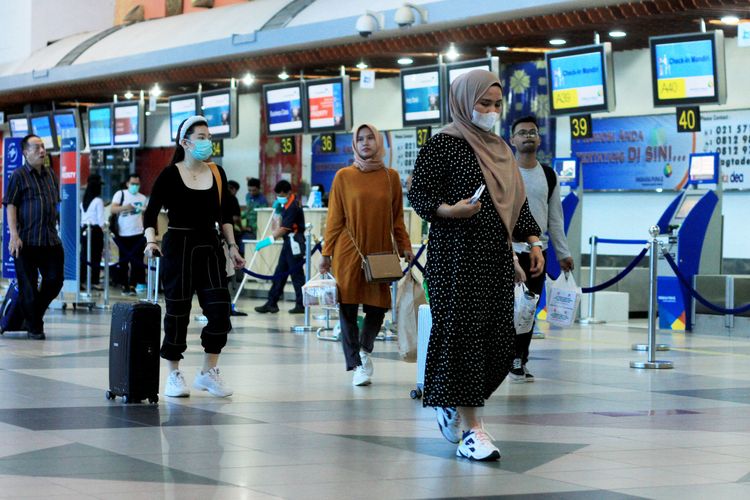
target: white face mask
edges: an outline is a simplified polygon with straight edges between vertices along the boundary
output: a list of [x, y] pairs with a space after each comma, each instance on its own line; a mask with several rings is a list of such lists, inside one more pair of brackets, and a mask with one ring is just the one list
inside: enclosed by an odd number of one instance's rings
[[499, 113], [493, 112], [485, 113], [481, 113], [475, 110], [472, 110], [472, 123], [481, 129], [485, 131], [490, 131], [496, 122], [499, 118]]

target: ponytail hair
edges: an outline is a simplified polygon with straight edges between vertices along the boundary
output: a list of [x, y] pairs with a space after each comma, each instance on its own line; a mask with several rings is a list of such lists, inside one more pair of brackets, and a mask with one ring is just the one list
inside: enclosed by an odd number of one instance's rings
[[[208, 126], [208, 122], [202, 116], [192, 116], [187, 118], [181, 122], [178, 128], [175, 140], [176, 147], [170, 164], [173, 165], [185, 159], [185, 149], [180, 143], [183, 138], [190, 136], [193, 132], [195, 127], [201, 125]], [[187, 129], [183, 132], [183, 128], [187, 125]]]

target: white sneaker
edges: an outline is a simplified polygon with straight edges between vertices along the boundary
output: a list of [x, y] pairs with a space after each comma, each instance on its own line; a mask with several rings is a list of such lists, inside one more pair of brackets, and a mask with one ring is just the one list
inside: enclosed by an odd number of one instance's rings
[[492, 437], [483, 428], [474, 429], [465, 432], [456, 452], [456, 456], [466, 458], [477, 461], [492, 461], [499, 460], [501, 456], [498, 448], [492, 442]]
[[218, 367], [215, 367], [205, 372], [200, 371], [196, 376], [193, 385], [197, 389], [207, 391], [211, 394], [218, 397], [227, 397], [233, 395], [233, 390], [226, 386], [220, 375], [220, 371]]
[[438, 426], [445, 439], [452, 443], [458, 443], [461, 439], [461, 427], [460, 429], [461, 420], [460, 415], [455, 407], [435, 407]]
[[525, 374], [525, 378], [527, 383], [533, 383], [535, 379], [533, 374], [531, 374], [529, 370], [527, 368], [526, 364], [523, 365], [523, 370]]
[[363, 366], [357, 366], [354, 371], [352, 383], [353, 386], [365, 386], [371, 384], [371, 380]]
[[372, 377], [374, 372], [373, 362], [369, 354], [364, 351], [360, 351], [360, 357], [362, 364], [364, 370], [368, 377]]
[[169, 375], [165, 387], [164, 395], [170, 397], [188, 397], [190, 394], [189, 389], [182, 372], [179, 370], [173, 370]]

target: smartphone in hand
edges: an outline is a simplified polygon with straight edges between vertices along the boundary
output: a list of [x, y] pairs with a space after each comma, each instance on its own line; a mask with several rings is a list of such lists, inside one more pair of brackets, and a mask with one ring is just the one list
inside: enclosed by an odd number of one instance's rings
[[473, 205], [477, 203], [486, 187], [483, 183], [476, 191], [474, 194], [470, 199], [469, 204]]

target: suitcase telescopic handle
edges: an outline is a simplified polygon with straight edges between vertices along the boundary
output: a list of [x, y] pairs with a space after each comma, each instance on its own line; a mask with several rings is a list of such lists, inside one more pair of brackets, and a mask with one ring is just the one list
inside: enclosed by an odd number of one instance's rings
[[158, 297], [160, 269], [160, 257], [158, 256], [148, 257], [147, 270], [147, 296], [146, 300], [155, 304], [158, 303]]

